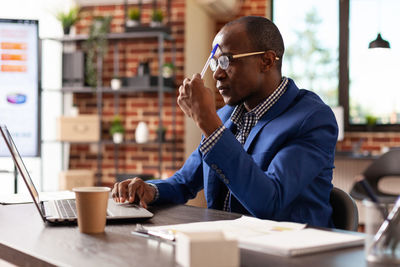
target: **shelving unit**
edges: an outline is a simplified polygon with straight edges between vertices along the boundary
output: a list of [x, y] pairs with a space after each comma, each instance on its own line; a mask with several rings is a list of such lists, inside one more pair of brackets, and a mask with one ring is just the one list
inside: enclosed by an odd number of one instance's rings
[[[119, 114], [119, 102], [121, 94], [127, 94], [132, 95], [143, 92], [156, 92], [158, 95], [158, 119], [159, 123], [158, 127], [163, 127], [163, 120], [164, 92], [174, 92], [175, 88], [168, 87], [163, 85], [164, 81], [162, 75], [162, 68], [164, 64], [164, 42], [169, 41], [172, 45], [172, 63], [175, 64], [175, 56], [176, 52], [175, 41], [169, 33], [169, 29], [164, 27], [160, 28], [140, 27], [137, 32], [115, 33], [107, 34], [107, 39], [113, 43], [114, 47], [114, 65], [118, 66], [118, 43], [128, 40], [133, 40], [156, 39], [157, 43], [158, 71], [157, 86], [141, 87], [123, 87], [118, 90], [113, 90], [109, 87], [103, 87], [102, 70], [103, 72], [103, 60], [99, 55], [97, 58], [97, 88], [80, 86], [76, 87], [62, 87], [61, 92], [63, 97], [63, 101], [62, 111], [65, 112], [64, 101], [64, 94], [69, 93], [77, 94], [84, 93], [92, 93], [96, 94], [96, 103], [97, 113], [102, 123], [103, 119], [102, 110], [103, 94], [114, 94], [114, 114]], [[63, 142], [73, 144], [97, 144], [97, 161], [96, 184], [100, 184], [102, 176], [102, 162], [101, 147], [104, 145], [114, 145], [114, 155], [115, 171], [116, 175], [119, 173], [118, 166], [119, 151], [121, 146], [128, 145], [159, 145], [158, 153], [159, 161], [159, 174], [161, 175], [163, 167], [163, 153], [162, 148], [164, 144], [173, 145], [172, 154], [172, 161], [174, 166], [176, 161], [175, 150], [175, 138], [167, 142], [163, 142], [159, 139], [145, 144], [138, 144], [133, 141], [125, 141], [120, 144], [115, 144], [110, 140], [103, 140], [101, 135], [102, 131], [102, 124], [101, 122], [98, 130], [100, 133], [100, 140], [97, 142]], [[61, 42], [64, 45], [70, 43], [78, 43], [83, 42], [88, 39], [88, 35], [77, 35], [75, 36], [67, 36], [57, 39], [49, 39]], [[175, 132], [176, 124], [176, 100], [172, 102], [173, 113], [173, 136], [176, 136]]]

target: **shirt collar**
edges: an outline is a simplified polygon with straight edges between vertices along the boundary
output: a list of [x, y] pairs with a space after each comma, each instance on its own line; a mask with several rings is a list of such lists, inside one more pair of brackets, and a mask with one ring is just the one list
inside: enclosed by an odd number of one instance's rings
[[249, 114], [250, 115], [251, 113], [255, 115], [257, 120], [258, 121], [277, 101], [280, 97], [286, 90], [288, 82], [288, 79], [285, 77], [283, 77], [281, 82], [278, 87], [274, 90], [272, 94], [266, 98], [266, 99], [251, 110], [247, 112], [246, 107], [245, 109], [244, 103], [242, 103], [236, 106], [230, 118], [235, 125], [240, 125], [241, 118], [245, 115]]

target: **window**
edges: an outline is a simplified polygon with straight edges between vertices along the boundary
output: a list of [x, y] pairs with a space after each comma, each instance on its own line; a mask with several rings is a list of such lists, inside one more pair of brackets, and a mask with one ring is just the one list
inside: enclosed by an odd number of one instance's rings
[[[397, 11], [400, 11], [400, 1], [396, 0], [376, 0], [372, 1], [350, 0], [349, 28], [349, 80], [349, 118], [350, 124], [366, 124], [368, 119], [376, 120], [377, 124], [400, 124], [400, 84], [395, 81], [398, 74], [400, 74], [400, 36], [398, 33], [398, 25], [400, 25], [400, 18]], [[376, 38], [378, 33], [381, 33], [382, 37], [390, 42], [391, 49], [384, 49], [378, 48], [372, 49], [368, 49], [368, 44]]]
[[[273, 1], [272, 16], [274, 21], [280, 29], [285, 42], [286, 52], [283, 64], [283, 75], [293, 78], [299, 87], [309, 89], [316, 92], [330, 106], [340, 105], [344, 107], [345, 124], [346, 130], [363, 130], [368, 129], [367, 122], [375, 124], [373, 130], [379, 131], [400, 129], [400, 85], [395, 80], [400, 69], [400, 37], [397, 33], [396, 25], [400, 25], [400, 17], [396, 15], [400, 9], [400, 1], [394, 0], [328, 0], [324, 1], [312, 0], [293, 1], [289, 0]], [[379, 32], [383, 38], [390, 42], [391, 49], [368, 49], [368, 44], [376, 38]]]
[[338, 39], [339, 35], [338, 30], [339, 21], [337, 0], [327, 0], [323, 1], [313, 0], [291, 1], [293, 0], [280, 0], [274, 2], [273, 11], [274, 21], [280, 30], [284, 40], [285, 46], [285, 52], [283, 60], [283, 75], [294, 79], [298, 87], [308, 89], [317, 93], [325, 102], [331, 106], [338, 106]]

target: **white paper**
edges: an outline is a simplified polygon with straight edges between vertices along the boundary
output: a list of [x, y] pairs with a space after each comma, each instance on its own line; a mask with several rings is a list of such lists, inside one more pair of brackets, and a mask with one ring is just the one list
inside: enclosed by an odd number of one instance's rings
[[[14, 194], [0, 195], [0, 203], [3, 204], [13, 204], [32, 203], [33, 201], [31, 195], [28, 193], [24, 194]], [[71, 191], [57, 191], [53, 192], [40, 192], [39, 194], [41, 202], [42, 201], [54, 200], [63, 199], [75, 199], [75, 193]]]
[[171, 230], [177, 232], [199, 232], [222, 231], [227, 239], [238, 239], [247, 238], [255, 236], [276, 234], [285, 231], [297, 231], [305, 228], [305, 224], [286, 222], [279, 222], [268, 220], [263, 220], [247, 216], [242, 216], [241, 218], [233, 220], [227, 220], [181, 224], [173, 225], [150, 227], [147, 228], [154, 230]]

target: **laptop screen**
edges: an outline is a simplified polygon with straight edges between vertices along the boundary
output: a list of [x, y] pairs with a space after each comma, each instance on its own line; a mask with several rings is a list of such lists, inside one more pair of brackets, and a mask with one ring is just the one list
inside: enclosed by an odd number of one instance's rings
[[8, 148], [14, 161], [28, 188], [30, 193], [34, 199], [37, 204], [39, 204], [40, 203], [38, 191], [37, 191], [22, 159], [12, 138], [10, 133], [5, 125], [0, 125], [0, 131], [3, 138], [5, 142], [5, 144]]

